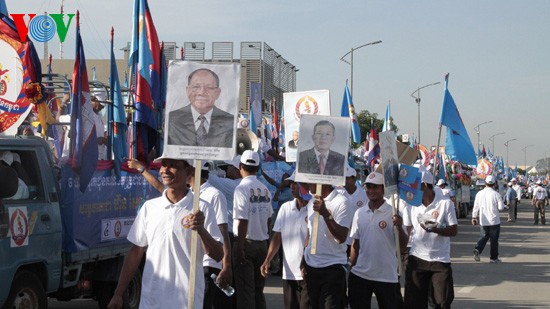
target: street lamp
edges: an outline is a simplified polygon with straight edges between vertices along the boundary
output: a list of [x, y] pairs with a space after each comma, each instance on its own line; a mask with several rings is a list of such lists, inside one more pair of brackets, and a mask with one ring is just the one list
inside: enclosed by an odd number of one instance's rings
[[516, 138], [508, 140], [503, 144], [506, 146], [506, 166], [509, 167], [509, 163], [508, 156], [509, 152], [508, 151], [509, 149], [508, 148], [509, 142], [517, 140]]
[[527, 156], [527, 148], [530, 147], [534, 146], [535, 145], [528, 145], [522, 148], [522, 149], [524, 153], [524, 165], [526, 174], [527, 176], [527, 166], [526, 162]]
[[[340, 60], [344, 62], [349, 64], [351, 67], [351, 79], [350, 88], [351, 96], [353, 99], [353, 52], [358, 49], [371, 45], [382, 43], [381, 39], [377, 41], [371, 42], [351, 49], [349, 52], [342, 56]], [[348, 54], [351, 54], [351, 61], [349, 62], [344, 59]]]
[[477, 137], [477, 145], [479, 151], [480, 141], [480, 132], [479, 127], [484, 124], [492, 123], [492, 121], [487, 121], [482, 123], [481, 123], [477, 125], [474, 129], [476, 131]]
[[[415, 98], [415, 102], [417, 103], [418, 107], [418, 133], [417, 131], [418, 137], [418, 143], [420, 143], [420, 104], [421, 100], [420, 95], [420, 90], [427, 87], [435, 85], [440, 84], [440, 82], [435, 82], [430, 84], [429, 84], [419, 87], [412, 93], [411, 92], [411, 97]], [[417, 96], [414, 96], [415, 93], [417, 93]]]
[[492, 141], [492, 152], [494, 156], [495, 154], [494, 141], [494, 137], [500, 135], [505, 134], [505, 132], [501, 132], [494, 134], [490, 137], [489, 138], [490, 141]]

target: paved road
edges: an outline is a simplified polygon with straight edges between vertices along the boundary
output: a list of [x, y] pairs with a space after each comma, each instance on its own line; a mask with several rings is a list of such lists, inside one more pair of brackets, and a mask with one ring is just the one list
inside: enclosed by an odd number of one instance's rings
[[[481, 257], [481, 262], [474, 262], [473, 257], [473, 247], [479, 236], [479, 227], [472, 226], [469, 219], [459, 219], [459, 233], [452, 241], [452, 258], [455, 289], [455, 299], [452, 307], [464, 309], [540, 308], [550, 308], [550, 226], [533, 225], [532, 207], [524, 201], [519, 206], [519, 220], [514, 223], [506, 222], [507, 217], [503, 212], [501, 216], [502, 222], [500, 241], [500, 257], [504, 262], [500, 264], [490, 264], [488, 256], [489, 248], [489, 242]], [[280, 277], [268, 277], [264, 291], [269, 309], [276, 309], [283, 308], [282, 291]], [[71, 308], [88, 309], [97, 308], [96, 302], [89, 300], [74, 301], [67, 303], [58, 302], [50, 300], [50, 309], [67, 309]], [[372, 308], [377, 308], [374, 299]]]

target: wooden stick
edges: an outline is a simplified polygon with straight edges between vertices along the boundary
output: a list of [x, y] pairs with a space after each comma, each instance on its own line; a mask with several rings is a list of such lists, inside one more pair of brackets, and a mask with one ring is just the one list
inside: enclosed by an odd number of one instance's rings
[[[192, 309], [195, 308], [195, 303], [196, 273], [197, 256], [197, 252], [198, 236], [197, 232], [193, 230], [191, 238], [191, 254], [189, 283], [188, 298], [188, 308]], [[201, 170], [202, 164], [202, 160], [198, 159], [199, 160], [195, 160], [195, 171], [193, 189], [194, 194], [193, 205], [193, 215], [199, 210], [200, 192]]]
[[[317, 254], [316, 253], [317, 237], [318, 233], [319, 217], [319, 212], [314, 212], [314, 217], [312, 229], [311, 242], [311, 248], [310, 253], [313, 255]], [[316, 187], [316, 195], [321, 195], [322, 184], [317, 184]]]
[[[401, 254], [399, 238], [399, 229], [403, 228], [402, 227], [394, 226], [394, 233], [397, 253], [398, 269], [398, 276], [401, 276], [403, 272], [402, 267]], [[392, 206], [392, 217], [396, 215], [397, 214], [399, 205], [397, 205], [397, 211], [396, 208], [395, 198], [393, 194], [391, 198]], [[398, 199], [398, 204], [399, 202], [399, 197]]]

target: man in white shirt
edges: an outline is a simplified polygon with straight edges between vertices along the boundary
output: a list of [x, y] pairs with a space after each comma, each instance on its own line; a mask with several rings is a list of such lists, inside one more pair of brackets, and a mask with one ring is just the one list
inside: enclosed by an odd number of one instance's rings
[[[357, 186], [356, 181], [356, 170], [348, 166], [346, 172], [346, 179], [345, 184], [342, 191], [345, 196], [348, 200], [348, 205], [353, 214], [360, 208], [367, 204], [368, 200], [366, 192], [364, 188]], [[348, 239], [346, 241], [346, 245], [351, 246], [352, 240], [348, 235]], [[348, 252], [349, 254], [349, 247]]]
[[204, 201], [200, 201], [199, 211], [193, 211], [193, 194], [186, 185], [190, 163], [180, 158], [163, 156], [158, 158], [154, 162], [163, 162], [159, 172], [166, 189], [161, 197], [146, 201], [140, 210], [128, 234], [128, 240], [133, 243], [125, 259], [116, 289], [109, 305], [109, 309], [123, 308], [123, 295], [131, 280], [145, 256], [145, 263], [142, 280], [143, 284], [140, 303], [141, 308], [180, 308], [197, 309], [202, 308], [204, 288], [203, 266], [201, 262], [196, 263], [195, 268], [196, 277], [194, 297], [194, 308], [188, 308], [189, 290], [189, 280], [191, 269], [191, 244], [192, 230], [196, 231], [201, 244], [197, 248], [197, 261], [201, 261], [205, 253], [218, 262], [223, 258], [222, 237], [219, 229], [216, 223], [214, 209]]
[[545, 216], [545, 204], [548, 205], [548, 193], [546, 189], [542, 185], [541, 180], [537, 180], [536, 185], [537, 185], [533, 191], [533, 196], [532, 203], [534, 207], [534, 224], [537, 225], [539, 220], [539, 212], [542, 225], [546, 225]]
[[[433, 300], [436, 308], [449, 308], [454, 298], [454, 294], [450, 256], [450, 238], [458, 233], [456, 213], [450, 200], [442, 199], [435, 194], [433, 184], [433, 175], [428, 171], [422, 171], [421, 186], [423, 193], [421, 206], [411, 207], [409, 216], [404, 216], [404, 223], [411, 238], [411, 244], [406, 271], [405, 296], [404, 300], [405, 308], [427, 308], [428, 302], [428, 295], [433, 286]], [[411, 230], [415, 231], [411, 236]]]
[[494, 176], [490, 175], [485, 178], [486, 187], [477, 193], [475, 199], [472, 214], [472, 225], [480, 225], [480, 237], [474, 249], [474, 257], [475, 261], [480, 261], [480, 256], [489, 238], [491, 242], [490, 257], [490, 263], [498, 263], [502, 261], [499, 259], [498, 244], [500, 229], [500, 216], [499, 211], [505, 210], [501, 195], [493, 188], [496, 181]]
[[281, 205], [273, 228], [273, 236], [270, 243], [266, 259], [262, 265], [261, 270], [264, 277], [268, 276], [271, 261], [278, 252], [281, 246], [283, 247], [283, 295], [285, 308], [291, 308], [308, 309], [310, 306], [305, 282], [300, 271], [300, 266], [303, 256], [303, 250], [307, 234], [307, 210], [306, 206], [308, 202], [301, 197], [299, 191], [299, 184], [294, 181], [295, 174], [294, 173], [289, 177], [284, 180], [290, 181], [290, 186], [294, 199]]
[[[263, 291], [265, 284], [265, 278], [261, 275], [260, 268], [267, 254], [268, 229], [273, 211], [271, 204], [271, 195], [265, 186], [256, 177], [260, 162], [258, 153], [247, 149], [240, 157], [240, 172], [243, 178], [235, 190], [233, 201], [233, 232], [235, 236], [235, 243], [233, 247], [233, 253], [235, 288], [237, 300], [237, 308], [247, 308], [266, 309], [265, 297]], [[267, 198], [252, 198], [257, 191], [266, 192]]]
[[407, 236], [402, 227], [403, 219], [398, 215], [392, 215], [392, 206], [388, 204], [384, 198], [384, 175], [373, 171], [366, 179], [365, 184], [369, 201], [367, 206], [358, 209], [353, 218], [350, 235], [353, 240], [350, 253], [351, 272], [348, 281], [348, 298], [351, 309], [360, 308], [370, 309], [372, 294], [376, 295], [379, 308], [402, 308], [403, 302], [397, 273], [398, 261], [396, 254], [395, 232], [394, 225], [398, 228], [400, 247], [402, 252], [406, 251]]
[[[308, 228], [309, 234], [307, 246], [304, 253], [304, 262], [302, 267], [312, 308], [340, 308], [344, 302], [346, 291], [346, 270], [344, 266], [347, 262], [346, 247], [345, 243], [353, 217], [353, 213], [348, 205], [348, 199], [331, 185], [321, 185], [321, 192], [316, 192], [314, 198], [310, 200], [307, 206], [308, 212]], [[315, 255], [312, 252], [314, 213], [319, 214]], [[310, 188], [315, 188], [315, 184], [310, 184]]]

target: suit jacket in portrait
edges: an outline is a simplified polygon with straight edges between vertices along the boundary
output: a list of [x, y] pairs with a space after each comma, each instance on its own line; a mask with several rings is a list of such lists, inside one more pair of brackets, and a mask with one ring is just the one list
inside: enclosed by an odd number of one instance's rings
[[288, 147], [293, 149], [297, 148], [298, 144], [297, 146], [297, 141], [293, 140], [290, 140], [288, 144]]
[[[171, 145], [198, 146], [196, 142], [196, 132], [191, 110], [191, 104], [169, 113], [168, 138], [168, 144]], [[209, 131], [206, 140], [206, 147], [214, 147], [231, 148], [233, 144], [233, 137], [235, 122], [234, 116], [216, 107], [214, 107], [210, 121]]]
[[[298, 172], [303, 173], [320, 174], [319, 163], [317, 160], [315, 152], [313, 148], [306, 150], [299, 153], [299, 159]], [[345, 159], [344, 155], [334, 151], [330, 150], [325, 165], [324, 175], [329, 175], [344, 176]]]

